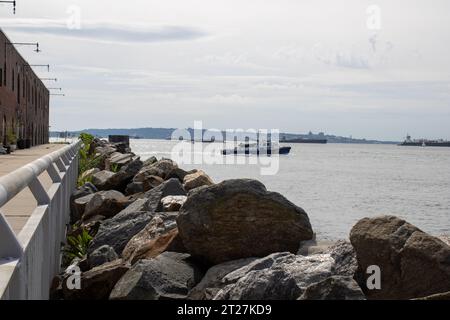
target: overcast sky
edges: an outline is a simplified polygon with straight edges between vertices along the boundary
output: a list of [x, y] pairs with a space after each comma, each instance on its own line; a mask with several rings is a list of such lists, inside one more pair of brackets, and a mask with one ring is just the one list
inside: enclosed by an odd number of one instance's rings
[[378, 1], [350, 0], [346, 1], [254, 0], [129, 0], [125, 1], [103, 0], [68, 1], [62, 0], [18, 0], [17, 14], [13, 16], [9, 6], [0, 5], [0, 25], [12, 41], [39, 41], [42, 51], [39, 55], [26, 46], [18, 49], [31, 64], [50, 63], [52, 70], [35, 69], [41, 77], [57, 77], [59, 81], [48, 86], [63, 87], [66, 97], [51, 97], [51, 130], [71, 130], [87, 128], [174, 127], [191, 127], [195, 120], [202, 120], [206, 128], [277, 128], [284, 132], [323, 132], [347, 136], [399, 140], [409, 132], [413, 137], [450, 138], [450, 0], [418, 1]]

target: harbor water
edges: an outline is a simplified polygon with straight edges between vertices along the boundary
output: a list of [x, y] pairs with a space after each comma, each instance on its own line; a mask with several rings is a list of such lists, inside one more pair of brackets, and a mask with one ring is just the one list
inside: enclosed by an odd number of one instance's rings
[[[364, 217], [388, 214], [395, 215], [405, 219], [425, 231], [435, 235], [450, 234], [450, 148], [416, 147], [405, 147], [393, 145], [336, 144], [291, 144], [292, 148], [289, 155], [280, 156], [278, 172], [273, 175], [262, 175], [260, 165], [256, 164], [180, 164], [183, 169], [202, 169], [216, 182], [236, 178], [248, 178], [257, 179], [264, 183], [268, 190], [279, 192], [307, 212], [319, 240], [334, 240], [348, 237], [351, 227], [360, 219]], [[178, 141], [137, 139], [131, 141], [132, 151], [140, 156], [143, 160], [151, 156], [162, 157], [170, 157]], [[192, 152], [202, 152], [209, 145], [200, 143], [200, 148]], [[237, 157], [232, 155], [222, 157]], [[220, 149], [221, 143], [216, 144]]]

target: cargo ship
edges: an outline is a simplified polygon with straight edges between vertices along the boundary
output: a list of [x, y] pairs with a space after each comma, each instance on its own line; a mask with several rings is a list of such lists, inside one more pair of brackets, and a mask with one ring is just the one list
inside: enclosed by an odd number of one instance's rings
[[410, 135], [407, 135], [406, 139], [401, 143], [398, 145], [403, 146], [420, 146], [427, 147], [425, 146], [432, 147], [450, 147], [450, 141], [442, 140], [444, 139], [437, 140], [417, 139], [412, 140]]

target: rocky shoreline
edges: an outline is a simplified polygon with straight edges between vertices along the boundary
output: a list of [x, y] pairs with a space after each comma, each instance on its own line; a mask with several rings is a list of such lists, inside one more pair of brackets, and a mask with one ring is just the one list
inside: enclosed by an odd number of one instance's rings
[[[316, 246], [314, 232], [306, 212], [278, 193], [268, 191], [260, 181], [245, 179], [228, 180], [215, 184], [207, 174], [200, 170], [184, 171], [172, 160], [151, 158], [143, 162], [122, 143], [109, 143], [103, 140], [94, 139], [86, 142], [83, 157], [94, 160], [95, 165], [85, 166], [80, 174], [80, 185], [71, 197], [71, 226], [68, 234], [62, 273], [53, 279], [51, 299], [110, 299], [114, 300], [135, 299], [253, 300], [390, 299], [450, 299], [450, 242], [448, 237], [435, 237], [394, 216], [384, 216], [362, 219], [351, 229], [349, 241], [341, 240], [329, 245]], [[366, 286], [372, 275], [366, 271], [375, 264], [381, 271], [381, 287], [373, 289]], [[79, 270], [79, 287], [70, 286], [76, 282], [73, 270]]]

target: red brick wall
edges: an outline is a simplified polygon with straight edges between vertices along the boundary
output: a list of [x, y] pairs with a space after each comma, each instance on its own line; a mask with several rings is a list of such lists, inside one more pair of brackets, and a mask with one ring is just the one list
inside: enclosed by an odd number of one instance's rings
[[18, 139], [30, 139], [32, 145], [47, 143], [49, 135], [49, 91], [33, 71], [27, 64], [28, 64], [13, 46], [8, 44], [10, 41], [0, 29], [0, 126], [0, 144], [6, 144], [6, 134], [10, 131], [14, 132]]

